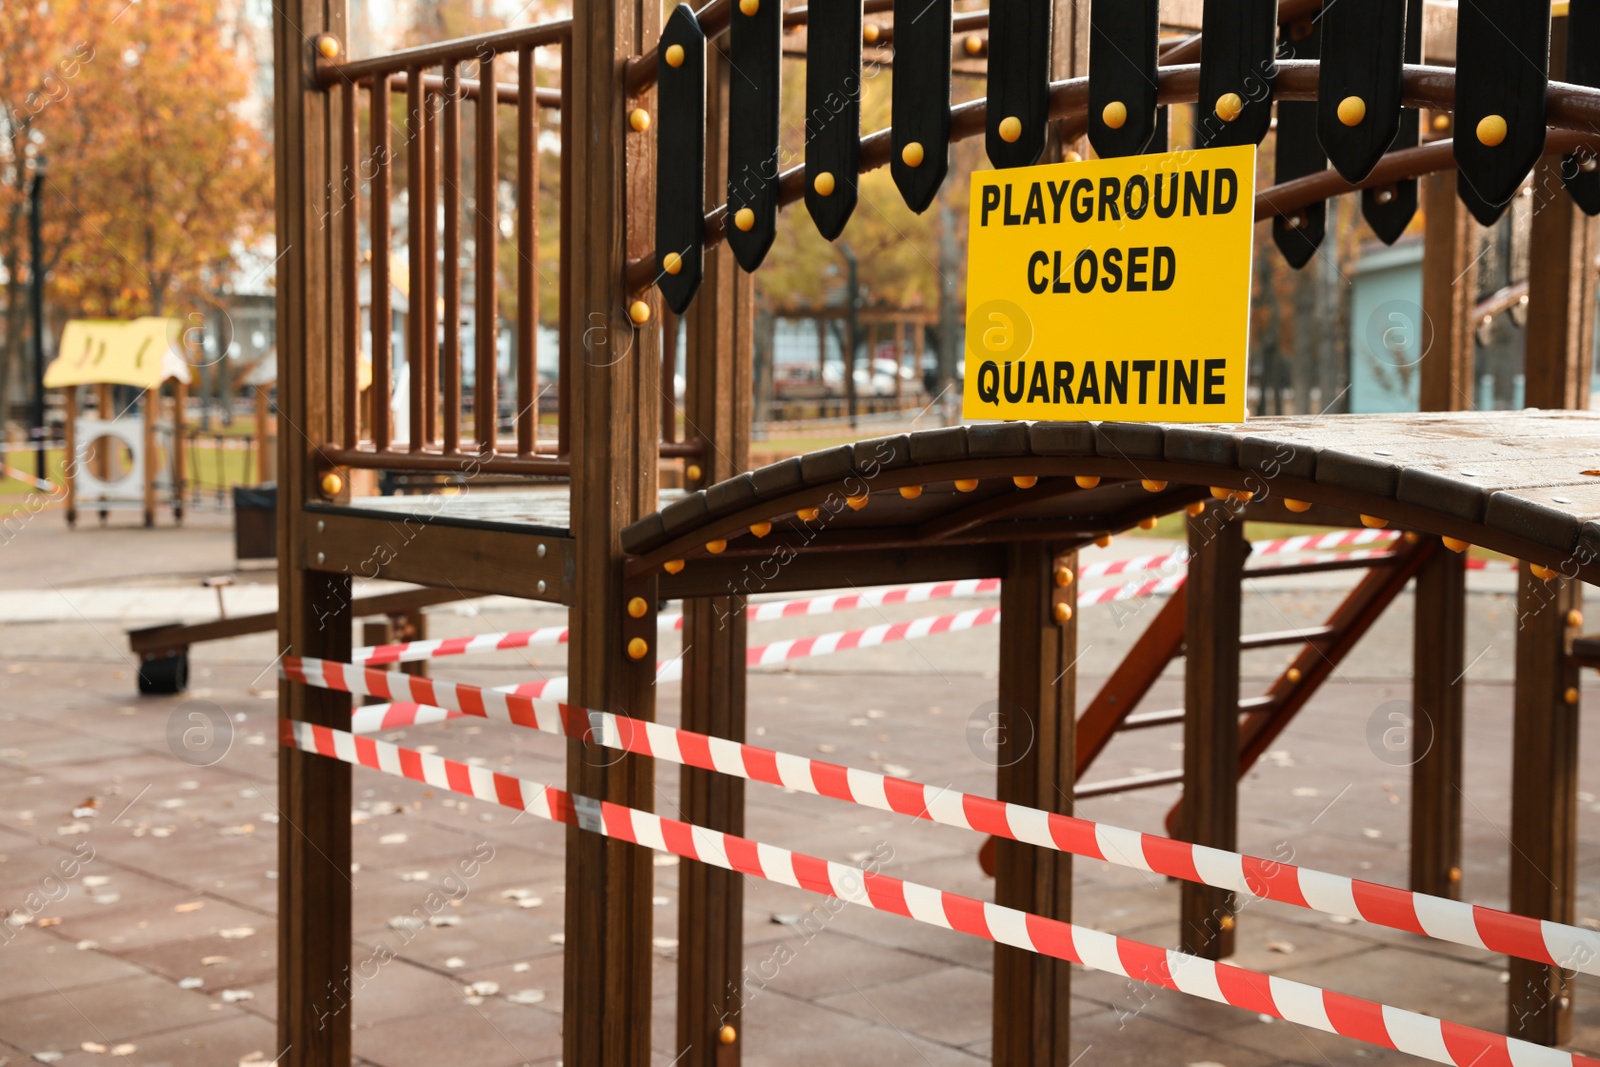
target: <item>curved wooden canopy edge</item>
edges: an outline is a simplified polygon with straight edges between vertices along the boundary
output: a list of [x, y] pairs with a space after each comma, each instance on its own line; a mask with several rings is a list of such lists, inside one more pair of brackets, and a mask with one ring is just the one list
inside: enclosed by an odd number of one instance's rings
[[[1350, 184], [1332, 168], [1257, 192], [1257, 221], [1295, 211], [1336, 194], [1387, 184], [1455, 167], [1450, 140], [1389, 153], [1361, 183]], [[1552, 80], [1548, 88], [1546, 153], [1569, 153], [1584, 147], [1600, 148], [1600, 90]], [[1408, 64], [1404, 69], [1403, 106], [1453, 111], [1455, 92], [1454, 69]], [[1051, 83], [1049, 118], [1064, 121], [1063, 138], [1072, 141], [1087, 130], [1088, 77], [1080, 77]], [[1316, 100], [1319, 63], [1314, 60], [1280, 60], [1273, 87], [1278, 100]], [[1193, 103], [1198, 97], [1200, 67], [1195, 64], [1160, 68], [1158, 103]], [[958, 141], [981, 135], [985, 128], [987, 99], [979, 99], [951, 107], [951, 141]], [[885, 128], [861, 138], [860, 174], [889, 164], [892, 130]], [[779, 207], [803, 200], [806, 186], [805, 166], [801, 163], [780, 174]], [[638, 290], [653, 284], [657, 270], [654, 253], [628, 262], [625, 279], [630, 289]], [[708, 248], [725, 239], [726, 203], [705, 214], [705, 244]]]
[[[1557, 570], [1565, 577], [1600, 582], [1600, 413], [1527, 411], [1257, 419], [1237, 426], [1068, 422], [981, 423], [872, 439], [790, 458], [697, 491], [627, 527], [622, 535], [629, 575], [648, 573], [670, 560], [705, 558], [716, 541], [730, 557], [854, 549], [911, 549], [1044, 538], [1083, 543], [1210, 496], [1213, 487], [1252, 493], [1252, 507], [1270, 499], [1294, 499], [1355, 515], [1374, 515], [1402, 528], [1459, 539]], [[807, 522], [795, 517], [805, 507], [826, 512]], [[772, 522], [774, 530], [758, 538], [750, 526]], [[896, 491], [904, 485], [924, 488], [909, 500]], [[1098, 485], [1079, 489], [1078, 477], [1100, 478]], [[960, 492], [956, 480], [979, 482]], [[1141, 482], [1166, 483], [1150, 492]]]

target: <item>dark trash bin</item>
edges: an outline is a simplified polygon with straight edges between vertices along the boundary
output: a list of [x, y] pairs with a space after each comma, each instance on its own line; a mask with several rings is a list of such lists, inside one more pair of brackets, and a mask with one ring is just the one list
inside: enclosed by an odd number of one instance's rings
[[276, 559], [276, 511], [277, 495], [275, 483], [268, 483], [254, 487], [235, 486], [232, 491], [235, 519], [236, 560]]

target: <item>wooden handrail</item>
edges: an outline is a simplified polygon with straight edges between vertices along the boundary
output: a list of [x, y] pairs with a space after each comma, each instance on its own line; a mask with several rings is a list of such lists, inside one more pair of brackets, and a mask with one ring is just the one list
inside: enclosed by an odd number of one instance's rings
[[522, 48], [562, 44], [570, 39], [572, 26], [570, 18], [529, 26], [497, 31], [402, 50], [384, 55], [342, 62], [331, 61], [319, 56], [315, 66], [315, 81], [320, 88], [328, 88], [346, 81], [359, 81], [377, 74], [397, 75], [410, 69], [441, 66], [447, 63], [477, 60], [485, 56], [517, 51]]

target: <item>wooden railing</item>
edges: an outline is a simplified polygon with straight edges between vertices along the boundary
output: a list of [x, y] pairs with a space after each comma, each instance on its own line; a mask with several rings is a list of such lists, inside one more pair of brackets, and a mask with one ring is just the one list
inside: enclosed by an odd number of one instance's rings
[[[321, 451], [331, 464], [364, 468], [565, 477], [569, 474], [571, 319], [562, 305], [554, 399], [539, 388], [536, 354], [541, 278], [538, 262], [542, 111], [560, 111], [569, 87], [570, 21], [562, 20], [345, 62], [318, 61], [317, 82], [333, 96], [331, 219], [335, 219], [333, 279], [341, 312], [330, 344], [340, 394], [333, 402], [338, 437]], [[514, 138], [513, 210], [505, 216], [518, 253], [515, 271], [516, 319], [509, 385], [516, 393], [509, 427], [501, 426], [498, 364], [499, 322], [498, 264], [502, 238], [501, 133]], [[391, 416], [394, 359], [391, 257], [395, 244], [393, 211], [405, 210], [407, 316], [404, 353], [410, 382], [404, 405], [410, 430], [399, 434]], [[559, 122], [562, 165], [559, 232], [563, 273], [568, 262], [570, 206], [566, 177], [570, 129]], [[363, 273], [369, 285], [371, 387], [364, 399], [357, 388], [364, 341], [360, 302]], [[538, 87], [536, 57], [542, 47], [561, 52], [562, 87]], [[473, 125], [469, 151], [473, 186], [469, 203], [463, 203], [463, 121]], [[405, 98], [404, 143], [396, 147], [390, 109], [395, 94]], [[463, 344], [463, 291], [469, 283], [474, 305], [471, 344]], [[698, 455], [697, 443], [668, 441], [662, 455]], [[540, 426], [541, 409], [556, 413], [555, 431]], [[500, 107], [514, 108], [515, 122], [502, 131]], [[471, 387], [464, 387], [463, 366], [472, 359]], [[367, 144], [362, 145], [362, 114], [367, 115]]]

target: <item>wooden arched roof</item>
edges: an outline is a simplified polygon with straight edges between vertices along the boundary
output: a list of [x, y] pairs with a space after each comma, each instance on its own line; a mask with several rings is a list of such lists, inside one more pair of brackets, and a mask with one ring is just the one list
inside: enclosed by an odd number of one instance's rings
[[[991, 423], [926, 430], [830, 448], [776, 463], [692, 493], [630, 526], [622, 534], [630, 574], [645, 574], [670, 561], [723, 556], [727, 562], [782, 553], [920, 549], [1044, 538], [1089, 541], [1226, 490], [1249, 491], [1251, 511], [1267, 517], [1286, 499], [1309, 503], [1330, 522], [1354, 524], [1358, 514], [1487, 547], [1600, 585], [1600, 415], [1579, 412], [1531, 411], [1266, 418], [1229, 426], [1069, 422]], [[909, 497], [898, 490], [914, 486], [922, 491]]]

